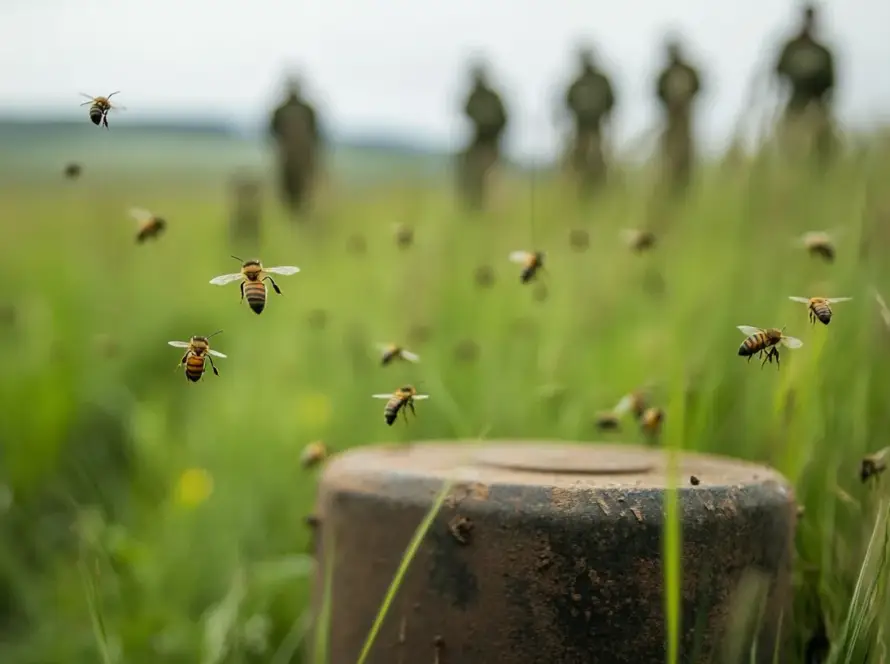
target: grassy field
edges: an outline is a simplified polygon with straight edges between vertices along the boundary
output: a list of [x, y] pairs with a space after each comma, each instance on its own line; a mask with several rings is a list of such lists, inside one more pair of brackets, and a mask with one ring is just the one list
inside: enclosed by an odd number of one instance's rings
[[[885, 662], [889, 639], [890, 597], [881, 561], [862, 567], [874, 528], [882, 550], [887, 491], [863, 486], [858, 477], [860, 458], [887, 445], [890, 426], [890, 338], [871, 293], [872, 284], [890, 296], [890, 269], [884, 261], [890, 238], [890, 150], [877, 146], [843, 160], [822, 176], [765, 157], [756, 162], [710, 167], [685, 206], [654, 205], [646, 174], [624, 173], [594, 206], [581, 207], [566, 184], [551, 176], [498, 182], [490, 211], [472, 216], [459, 210], [445, 181], [436, 186], [386, 186], [354, 191], [327, 184], [310, 219], [293, 226], [269, 197], [261, 247], [229, 244], [225, 190], [214, 178], [186, 181], [149, 168], [142, 177], [98, 175], [88, 167], [79, 182], [65, 181], [53, 166], [0, 189], [3, 293], [0, 310], [0, 660], [13, 664], [60, 662], [296, 662], [309, 588], [304, 517], [311, 509], [316, 477], [298, 464], [304, 444], [322, 438], [334, 451], [368, 443], [466, 436], [641, 440], [634, 428], [604, 436], [594, 426], [595, 414], [645, 382], [656, 380], [667, 417], [666, 443], [769, 463], [791, 479], [806, 510], [799, 527], [794, 638], [801, 650], [822, 609], [838, 662]], [[211, 287], [209, 278], [239, 269], [231, 253], [301, 267], [302, 273], [277, 280], [283, 291], [259, 318], [238, 302], [238, 286]], [[782, 327], [805, 342], [802, 349], [783, 351], [781, 371], [738, 358], [739, 324]], [[166, 342], [222, 329], [213, 346], [229, 357], [216, 362], [221, 373], [192, 386], [173, 368], [181, 355]], [[409, 427], [386, 427], [372, 393], [389, 391], [408, 381], [432, 394]], [[505, 255], [518, 248], [541, 248], [549, 254], [547, 284], [523, 287]], [[137, 247], [126, 208], [147, 205], [169, 220], [169, 231], [159, 242]], [[811, 258], [791, 241], [804, 230], [844, 228], [833, 265]], [[828, 327], [808, 325], [805, 306], [788, 301], [788, 295], [852, 296]], [[402, 340], [423, 357], [421, 365], [379, 368], [373, 343]], [[646, 224], [660, 233], [657, 250], [636, 256], [621, 246], [620, 228]], [[395, 246], [392, 224], [412, 225], [417, 242], [407, 250]], [[494, 284], [482, 288], [473, 276], [484, 265], [494, 270]], [[572, 247], [570, 232], [586, 231], [589, 248]]]

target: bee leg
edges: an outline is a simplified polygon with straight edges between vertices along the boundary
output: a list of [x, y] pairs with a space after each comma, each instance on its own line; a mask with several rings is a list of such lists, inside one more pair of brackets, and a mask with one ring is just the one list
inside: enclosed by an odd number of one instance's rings
[[188, 357], [188, 353], [186, 353], [181, 359], [179, 363], [176, 366], [174, 370], [176, 371], [180, 370], [183, 365], [186, 361]]
[[240, 284], [240, 292], [241, 296], [240, 301], [243, 302], [245, 296], [244, 289], [245, 284], [243, 280], [242, 280]]
[[214, 364], [212, 357], [208, 353], [207, 358], [210, 363], [214, 375], [219, 376], [219, 373]]
[[405, 408], [403, 407], [401, 411], [402, 415], [407, 426], [408, 423], [407, 412]]
[[272, 278], [268, 276], [267, 276], [263, 279], [265, 280], [269, 280], [276, 294], [281, 294], [281, 292], [279, 288]]
[[408, 405], [413, 415], [416, 417], [416, 413], [414, 404], [412, 403], [414, 402], [409, 402]]

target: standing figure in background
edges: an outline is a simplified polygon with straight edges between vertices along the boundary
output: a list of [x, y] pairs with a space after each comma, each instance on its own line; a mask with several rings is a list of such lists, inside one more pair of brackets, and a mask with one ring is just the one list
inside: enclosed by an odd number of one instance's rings
[[259, 252], [261, 243], [262, 200], [260, 183], [259, 179], [247, 172], [239, 172], [234, 175], [230, 182], [231, 201], [230, 232], [230, 241], [234, 251], [255, 254]]
[[783, 132], [787, 141], [796, 148], [800, 144], [811, 144], [822, 162], [829, 156], [833, 141], [831, 102], [835, 84], [835, 69], [834, 56], [828, 47], [816, 40], [815, 33], [817, 14], [815, 7], [809, 5], [804, 8], [801, 28], [798, 34], [787, 42], [782, 50], [775, 67], [775, 73], [780, 82], [790, 87], [790, 93], [785, 109]]
[[694, 135], [693, 110], [694, 102], [700, 92], [700, 76], [698, 70], [686, 61], [682, 53], [680, 42], [672, 39], [667, 42], [667, 63], [658, 76], [656, 93], [664, 113], [664, 126], [662, 136], [662, 150], [663, 180], [675, 193], [683, 193], [689, 183], [694, 157]]
[[277, 145], [278, 155], [279, 185], [283, 201], [292, 213], [297, 213], [303, 208], [311, 189], [316, 172], [320, 137], [315, 109], [302, 97], [299, 82], [291, 76], [287, 85], [287, 94], [284, 102], [273, 111], [270, 123], [270, 132]]
[[464, 114], [473, 126], [473, 134], [469, 145], [460, 156], [458, 167], [459, 188], [466, 201], [474, 208], [482, 207], [485, 197], [486, 181], [491, 170], [499, 160], [501, 140], [508, 121], [507, 114], [501, 96], [491, 87], [485, 67], [481, 64], [475, 64], [471, 70], [472, 87], [464, 107]]
[[592, 50], [584, 47], [579, 54], [581, 71], [578, 77], [569, 87], [565, 96], [565, 106], [575, 123], [575, 133], [571, 150], [570, 164], [573, 172], [579, 179], [582, 196], [587, 197], [596, 188], [605, 181], [606, 171], [606, 163], [603, 151], [603, 126], [610, 116], [615, 105], [615, 99], [613, 87], [609, 79], [595, 62]]

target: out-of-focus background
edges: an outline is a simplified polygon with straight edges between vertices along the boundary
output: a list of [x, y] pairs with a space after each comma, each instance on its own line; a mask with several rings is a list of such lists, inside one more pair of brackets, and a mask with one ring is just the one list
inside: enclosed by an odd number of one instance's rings
[[[305, 444], [321, 440], [331, 452], [374, 442], [477, 436], [639, 441], [731, 455], [774, 465], [794, 483], [804, 511], [797, 537], [795, 661], [816, 662], [828, 643], [851, 661], [884, 661], [890, 603], [883, 567], [863, 564], [869, 541], [886, 526], [886, 492], [859, 477], [861, 459], [888, 445], [888, 324], [876, 294], [890, 292], [885, 256], [890, 220], [890, 86], [886, 78], [890, 5], [858, 0], [815, 8], [776, 3], [636, 2], [597, 9], [584, 2], [407, 2], [249, 3], [8, 0], [0, 11], [0, 252], [0, 656], [3, 662], [298, 662], [304, 657], [311, 557], [306, 555], [317, 469], [300, 463]], [[302, 268], [296, 276], [281, 276], [260, 317], [238, 301], [238, 285], [212, 286], [210, 278], [240, 269], [232, 255]], [[618, 433], [601, 431], [597, 423], [626, 393], [649, 383], [666, 428], [648, 436], [630, 417]], [[781, 351], [781, 370], [738, 358], [739, 326], [782, 327], [804, 347]], [[211, 345], [227, 355], [197, 385], [187, 383], [169, 342], [221, 330]], [[385, 426], [378, 394], [408, 382], [431, 394], [408, 425]], [[787, 297], [854, 297], [835, 308], [831, 326], [809, 325], [805, 306]], [[515, 250], [545, 251], [546, 273], [524, 285], [508, 255]], [[377, 341], [406, 344], [422, 361], [381, 367]]]

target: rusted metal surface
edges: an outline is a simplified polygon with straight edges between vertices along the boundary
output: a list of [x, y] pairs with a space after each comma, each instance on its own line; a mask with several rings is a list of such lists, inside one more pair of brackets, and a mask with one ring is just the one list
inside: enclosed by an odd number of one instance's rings
[[[314, 600], [320, 607], [325, 565], [333, 563], [330, 664], [353, 664], [410, 539], [446, 479], [455, 483], [404, 580], [367, 661], [372, 664], [663, 664], [666, 640], [662, 546], [667, 459], [663, 451], [646, 447], [585, 444], [487, 442], [483, 444], [454, 442], [358, 448], [335, 457], [327, 464], [320, 487], [317, 513], [322, 523], [317, 541], [320, 562]], [[727, 662], [724, 648], [736, 601], [751, 574], [768, 581], [757, 651], [760, 662], [772, 662], [782, 614], [790, 605], [791, 567], [796, 508], [789, 484], [772, 469], [719, 457], [686, 454], [680, 459], [676, 482], [683, 524], [680, 662]], [[779, 661], [783, 661], [784, 639], [779, 639]]]

